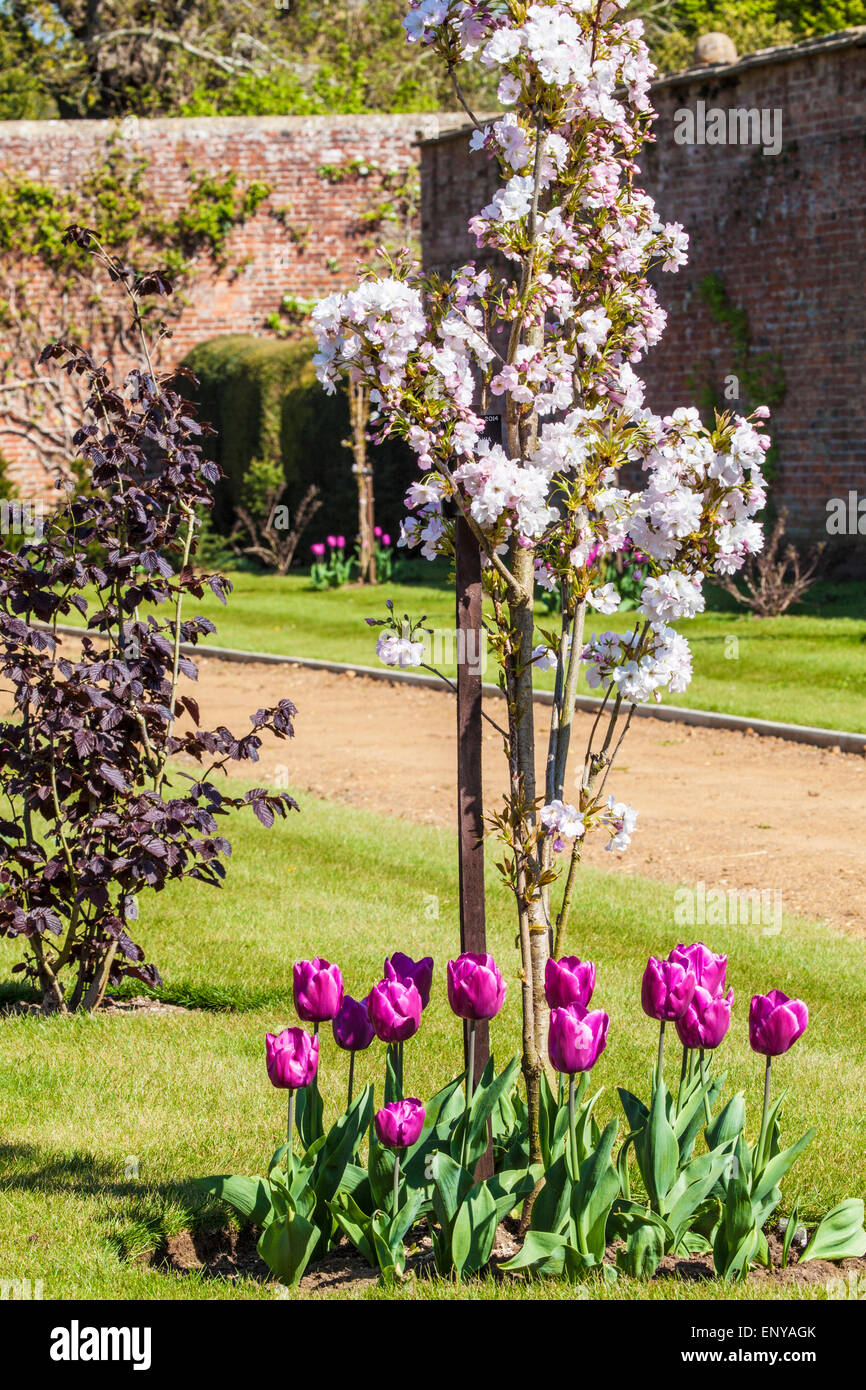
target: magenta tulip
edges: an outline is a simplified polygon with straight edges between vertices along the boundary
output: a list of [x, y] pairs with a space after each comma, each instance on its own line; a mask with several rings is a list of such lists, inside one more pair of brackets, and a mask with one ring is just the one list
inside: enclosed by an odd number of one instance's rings
[[581, 962], [578, 957], [564, 957], [557, 962], [552, 958], [548, 959], [545, 969], [545, 997], [550, 1008], [563, 1008], [575, 1002], [585, 1008], [589, 1005], [595, 987], [596, 975], [596, 968], [594, 963], [590, 961]]
[[548, 1050], [551, 1064], [557, 1071], [571, 1074], [588, 1071], [593, 1067], [606, 1046], [609, 1023], [609, 1016], [603, 1011], [588, 1012], [582, 1006], [573, 1003], [565, 1007], [555, 1008], [550, 1012], [548, 1040]]
[[729, 1030], [734, 993], [731, 987], [725, 995], [713, 995], [709, 990], [698, 985], [684, 1014], [677, 1019], [675, 1024], [678, 1036], [684, 1047], [691, 1049], [713, 1049], [719, 1046]]
[[367, 999], [359, 1001], [345, 994], [342, 1003], [332, 1022], [333, 1036], [338, 1046], [344, 1050], [354, 1052], [367, 1049], [372, 1042], [375, 1035], [369, 1016]]
[[434, 961], [432, 957], [427, 956], [416, 961], [402, 952], [395, 952], [385, 963], [385, 978], [390, 979], [395, 978], [406, 983], [414, 983], [421, 996], [423, 1010], [429, 1003], [433, 975]]
[[697, 985], [715, 997], [724, 991], [728, 955], [716, 955], [701, 941], [688, 946], [679, 943], [671, 952], [668, 959], [681, 965], [693, 974]]
[[415, 1034], [419, 1027], [422, 1009], [422, 1000], [419, 990], [412, 981], [406, 982], [397, 978], [396, 973], [393, 979], [386, 978], [374, 986], [368, 997], [368, 1007], [370, 1020], [377, 1037], [384, 1042], [391, 1044], [402, 1042]]
[[320, 558], [324, 556], [326, 547], [324, 543], [320, 542], [312, 544], [310, 548], [313, 555]]
[[506, 986], [491, 954], [466, 952], [447, 964], [447, 988], [450, 1007], [457, 1016], [472, 1021], [493, 1018], [501, 1009], [506, 993]]
[[410, 1148], [417, 1142], [423, 1128], [425, 1117], [425, 1108], [417, 1098], [410, 1098], [391, 1103], [376, 1112], [374, 1119], [375, 1130], [380, 1143], [387, 1148], [398, 1150]]
[[329, 535], [327, 538], [327, 543], [329, 547], [333, 548], [337, 548], [337, 540], [335, 536]]
[[322, 958], [317, 957], [310, 961], [296, 961], [293, 970], [293, 988], [295, 1005], [299, 1016], [306, 1022], [319, 1023], [332, 1020], [340, 1009], [344, 991], [343, 979], [339, 967]]
[[749, 1023], [750, 1044], [753, 1050], [769, 1058], [786, 1053], [803, 1033], [808, 1025], [808, 1010], [805, 1002], [790, 998], [781, 991], [773, 989], [765, 996], [757, 995], [752, 998], [750, 1006]]
[[676, 1020], [685, 1012], [696, 988], [695, 978], [689, 969], [678, 963], [651, 957], [644, 972], [641, 989], [641, 1001], [643, 1010], [649, 1017], [663, 1022]]
[[338, 549], [344, 549], [346, 542], [344, 536], [341, 535], [336, 537], [336, 544]]
[[382, 545], [386, 548], [390, 547], [391, 541], [390, 534], [384, 533], [381, 538]]
[[294, 1027], [285, 1029], [277, 1035], [266, 1034], [266, 1060], [268, 1076], [274, 1086], [281, 1089], [295, 1090], [309, 1086], [317, 1074], [319, 1047], [319, 1039], [302, 1029]]

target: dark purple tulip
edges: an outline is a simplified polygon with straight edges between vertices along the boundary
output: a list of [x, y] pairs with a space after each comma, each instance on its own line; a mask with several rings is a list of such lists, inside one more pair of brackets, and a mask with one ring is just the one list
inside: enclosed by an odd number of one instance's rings
[[555, 1008], [550, 1013], [548, 1041], [548, 1050], [551, 1064], [557, 1071], [571, 1074], [591, 1070], [606, 1045], [610, 1017], [603, 1011], [588, 1012], [578, 1004], [572, 1004], [565, 1007]]
[[713, 1049], [719, 1046], [729, 1029], [735, 993], [731, 987], [725, 995], [713, 995], [709, 990], [698, 985], [684, 1014], [676, 1020], [676, 1032], [685, 1048]]
[[332, 1020], [340, 1009], [344, 991], [343, 979], [339, 967], [322, 958], [317, 957], [310, 961], [296, 961], [293, 970], [293, 988], [295, 1005], [300, 1018], [307, 1022], [318, 1023]]
[[457, 1016], [472, 1021], [493, 1018], [500, 1010], [505, 999], [506, 986], [491, 954], [466, 952], [453, 961], [449, 961], [447, 967], [447, 987], [449, 1002], [452, 1010]]
[[345, 994], [339, 1011], [332, 1021], [332, 1028], [335, 1041], [340, 1048], [353, 1052], [363, 1050], [370, 1046], [375, 1035], [369, 1016], [367, 999], [359, 1001]]
[[279, 1035], [266, 1034], [266, 1060], [268, 1077], [276, 1088], [295, 1090], [309, 1086], [316, 1076], [319, 1051], [319, 1038], [297, 1027], [284, 1029]]
[[773, 989], [766, 996], [756, 995], [751, 999], [749, 1019], [750, 1044], [753, 1050], [767, 1057], [783, 1055], [802, 1034], [808, 1025], [808, 1009], [804, 1002], [790, 998], [781, 991]]
[[644, 1012], [650, 1017], [660, 1021], [674, 1021], [684, 1013], [695, 991], [695, 978], [689, 969], [678, 963], [651, 957], [644, 972], [641, 989], [641, 1001]]
[[596, 975], [596, 968], [594, 963], [590, 961], [581, 962], [578, 957], [564, 957], [557, 962], [552, 958], [548, 959], [545, 969], [545, 997], [550, 1008], [563, 1008], [575, 1002], [585, 1008], [589, 1005], [595, 987]]
[[395, 952], [385, 963], [385, 977], [414, 983], [421, 996], [423, 1010], [429, 1003], [433, 975], [434, 961], [432, 957], [427, 956], [416, 961], [402, 952]]
[[688, 946], [680, 944], [673, 949], [668, 957], [669, 961], [678, 963], [693, 974], [697, 985], [716, 997], [724, 991], [728, 955], [716, 955], [701, 941]]
[[373, 987], [368, 997], [368, 1008], [370, 1020], [377, 1037], [384, 1042], [390, 1044], [404, 1041], [415, 1034], [419, 1027], [422, 1009], [421, 995], [414, 983], [401, 981], [396, 978], [384, 979]]
[[425, 1117], [425, 1108], [417, 1098], [410, 1098], [391, 1103], [376, 1112], [374, 1119], [375, 1131], [382, 1146], [397, 1150], [411, 1148], [417, 1141], [423, 1128]]

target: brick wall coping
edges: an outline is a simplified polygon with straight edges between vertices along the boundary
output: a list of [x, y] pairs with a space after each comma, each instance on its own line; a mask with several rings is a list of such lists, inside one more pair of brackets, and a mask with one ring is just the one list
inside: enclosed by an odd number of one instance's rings
[[[415, 128], [422, 137], [435, 140], [437, 133], [465, 120], [461, 112], [367, 113], [357, 115], [189, 117], [135, 118], [135, 127], [145, 134], [194, 135], [275, 133], [293, 135], [307, 133], [355, 131], [360, 127], [373, 131], [380, 130]], [[93, 119], [0, 121], [0, 143], [5, 138], [80, 138], [83, 132], [92, 134], [94, 141], [104, 140], [124, 123], [119, 119]]]
[[[650, 91], [656, 91], [682, 85], [691, 85], [698, 81], [721, 80], [756, 67], [808, 58], [847, 48], [866, 46], [866, 26], [860, 26], [791, 44], [763, 49], [744, 56], [733, 63], [693, 66], [675, 73], [662, 76], [653, 82]], [[451, 117], [455, 122], [420, 140], [420, 145], [432, 145], [454, 139], [465, 138], [474, 128], [465, 119], [458, 125], [459, 117]], [[486, 121], [498, 117], [502, 112], [479, 115], [479, 120]]]

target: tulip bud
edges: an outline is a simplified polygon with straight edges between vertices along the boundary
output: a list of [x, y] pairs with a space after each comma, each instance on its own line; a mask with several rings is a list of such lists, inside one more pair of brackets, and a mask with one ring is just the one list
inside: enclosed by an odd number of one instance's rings
[[433, 957], [427, 956], [416, 961], [402, 952], [395, 952], [385, 963], [385, 978], [397, 978], [405, 983], [414, 983], [421, 996], [422, 1009], [426, 1009], [429, 1003], [434, 965]]
[[293, 989], [295, 1006], [300, 1018], [306, 1022], [319, 1023], [332, 1020], [339, 1011], [344, 991], [343, 979], [339, 966], [331, 964], [322, 958], [317, 957], [310, 961], [296, 961], [293, 970]]
[[277, 1035], [266, 1034], [266, 1060], [268, 1077], [276, 1088], [295, 1090], [310, 1086], [317, 1073], [319, 1050], [319, 1039], [300, 1028], [287, 1028]]
[[447, 964], [447, 988], [450, 1007], [457, 1016], [472, 1021], [493, 1018], [500, 1010], [505, 999], [506, 986], [491, 954], [466, 952]]
[[696, 984], [714, 996], [721, 994], [724, 989], [728, 955], [715, 955], [704, 943], [698, 942], [688, 946], [680, 944], [673, 949], [668, 957], [669, 961], [680, 964], [694, 976]]
[[686, 1010], [676, 1021], [676, 1030], [683, 1047], [710, 1050], [719, 1046], [729, 1029], [735, 992], [730, 988], [725, 996], [715, 995], [698, 985]]
[[805, 1002], [790, 998], [781, 991], [773, 989], [766, 996], [756, 995], [751, 999], [749, 1022], [750, 1044], [753, 1050], [767, 1057], [783, 1055], [803, 1033], [808, 1025], [808, 1010]]
[[375, 1035], [369, 1016], [367, 999], [359, 1001], [345, 994], [339, 1011], [332, 1021], [332, 1028], [334, 1039], [340, 1048], [353, 1052], [363, 1050], [370, 1046]]
[[592, 961], [581, 962], [577, 957], [563, 957], [558, 963], [552, 957], [547, 960], [545, 971], [545, 997], [550, 1008], [561, 1008], [575, 1003], [587, 1008], [595, 988], [596, 968]]
[[565, 1007], [555, 1008], [550, 1012], [548, 1039], [548, 1050], [551, 1064], [557, 1071], [571, 1074], [591, 1070], [606, 1046], [609, 1017], [604, 1011], [587, 1012], [580, 1004], [571, 1004]]
[[375, 1113], [374, 1121], [375, 1130], [380, 1143], [387, 1148], [398, 1150], [410, 1148], [417, 1142], [423, 1128], [425, 1117], [425, 1108], [417, 1098], [409, 1098], [404, 1100], [390, 1103]]
[[391, 979], [384, 979], [373, 987], [368, 997], [368, 1008], [370, 1021], [377, 1037], [384, 1042], [390, 1044], [404, 1041], [415, 1034], [419, 1027], [422, 1009], [421, 995], [414, 983], [401, 981], [395, 977]]
[[650, 957], [642, 980], [641, 1001], [643, 1010], [649, 1017], [661, 1021], [673, 1021], [682, 1015], [688, 1006], [696, 987], [694, 976], [689, 969], [678, 963]]

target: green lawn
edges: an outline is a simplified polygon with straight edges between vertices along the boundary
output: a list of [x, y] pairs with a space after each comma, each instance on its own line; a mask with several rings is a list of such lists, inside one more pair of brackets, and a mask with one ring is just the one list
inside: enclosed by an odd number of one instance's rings
[[[866, 733], [866, 586], [850, 584], [816, 588], [796, 613], [771, 620], [757, 620], [718, 590], [707, 591], [712, 610], [680, 626], [693, 646], [694, 678], [686, 694], [668, 698], [666, 702], [746, 716]], [[235, 589], [225, 609], [208, 594], [195, 608], [216, 623], [218, 632], [212, 643], [245, 649], [374, 665], [376, 632], [365, 625], [364, 618], [383, 616], [385, 599], [393, 599], [396, 612], [416, 619], [426, 614], [430, 628], [451, 631], [454, 626], [454, 599], [442, 565], [428, 567], [435, 582], [317, 592], [304, 576], [273, 577], [240, 572], [231, 575]], [[588, 630], [629, 629], [629, 615], [610, 618], [593, 614]], [[537, 673], [539, 688], [552, 688], [552, 673]], [[539, 618], [542, 627], [557, 628], [558, 618]], [[429, 570], [420, 563], [412, 567], [426, 580]], [[443, 659], [443, 669], [453, 674], [453, 663]], [[496, 680], [492, 660], [486, 678]], [[442, 643], [442, 658], [449, 656], [449, 644]]]
[[[291, 1023], [292, 960], [320, 952], [342, 965], [350, 992], [360, 996], [380, 974], [386, 950], [430, 951], [437, 959], [434, 996], [418, 1037], [406, 1046], [406, 1092], [424, 1097], [460, 1069], [459, 1034], [444, 997], [444, 961], [457, 950], [456, 876], [452, 841], [446, 833], [306, 800], [301, 815], [267, 833], [251, 817], [237, 820], [227, 891], [187, 884], [147, 902], [141, 938], [163, 971], [166, 999], [211, 1005], [177, 1015], [59, 1019], [12, 1017], [0, 1020], [0, 1238], [4, 1278], [43, 1279], [45, 1298], [269, 1298], [273, 1291], [252, 1279], [231, 1283], [155, 1271], [143, 1259], [163, 1234], [224, 1219], [224, 1212], [201, 1204], [187, 1183], [197, 1173], [260, 1171], [283, 1132], [285, 1100], [268, 1085], [262, 1035]], [[729, 976], [737, 992], [734, 1028], [723, 1049], [729, 1088], [745, 1087], [755, 1129], [762, 1072], [746, 1041], [749, 994], [777, 986], [808, 1001], [812, 1019], [806, 1035], [776, 1068], [778, 1083], [790, 1086], [783, 1127], [791, 1139], [815, 1120], [820, 1133], [788, 1181], [784, 1206], [800, 1193], [801, 1213], [810, 1220], [847, 1195], [866, 1196], [866, 1062], [862, 1038], [866, 986], [862, 944], [810, 923], [789, 920], [776, 938], [748, 928], [711, 929], [711, 945], [730, 954]], [[598, 962], [597, 1003], [612, 1014], [610, 1044], [596, 1071], [605, 1117], [614, 1115], [617, 1082], [645, 1093], [656, 1033], [639, 1008], [639, 981], [648, 954], [667, 951], [677, 940], [671, 888], [651, 881], [585, 872], [568, 949]], [[512, 913], [504, 891], [491, 878], [489, 936], [510, 987], [505, 1008], [491, 1030], [500, 1062], [518, 1048], [519, 994]], [[574, 1297], [564, 1284], [501, 1287], [489, 1281], [465, 1286], [417, 1283], [400, 1292], [405, 1297]], [[739, 1298], [738, 1290], [665, 1280], [646, 1288], [622, 1282], [615, 1294], [659, 1298]], [[345, 1057], [324, 1037], [321, 1082], [331, 1116], [345, 1087]], [[382, 1057], [377, 1046], [360, 1060], [360, 1078], [380, 1080]], [[8, 997], [15, 943], [1, 942], [0, 980]], [[824, 1297], [824, 1290], [786, 1287], [784, 1297]], [[748, 1296], [780, 1297], [780, 1289], [755, 1284]], [[128, 1157], [138, 1159], [139, 1177], [124, 1177]]]

